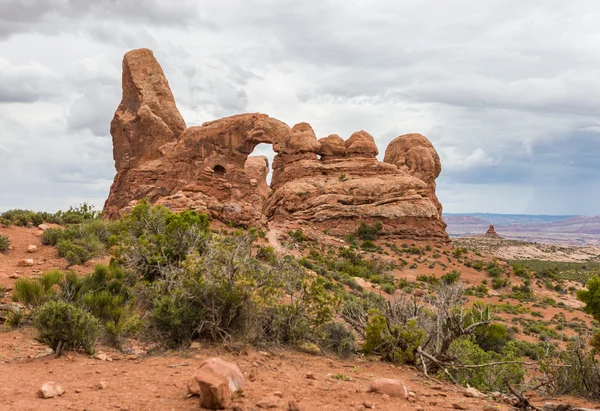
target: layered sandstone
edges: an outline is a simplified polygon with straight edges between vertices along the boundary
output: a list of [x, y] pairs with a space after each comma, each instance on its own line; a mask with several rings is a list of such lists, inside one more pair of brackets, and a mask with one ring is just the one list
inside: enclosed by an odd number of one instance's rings
[[[309, 123], [300, 123], [291, 128], [284, 123], [263, 114], [242, 114], [213, 121], [186, 129], [162, 70], [150, 51], [143, 49], [126, 53], [123, 64], [123, 97], [111, 125], [117, 174], [105, 206], [108, 217], [115, 217], [144, 198], [174, 210], [193, 209], [205, 212], [213, 218], [246, 226], [264, 226], [268, 223], [302, 222], [334, 234], [344, 234], [354, 231], [360, 223], [381, 221], [390, 234], [416, 239], [448, 239], [441, 216], [441, 205], [435, 195], [435, 180], [441, 170], [439, 158], [431, 143], [424, 136], [413, 134], [399, 137], [390, 143], [383, 163], [375, 158], [379, 152], [373, 137], [366, 131], [358, 131], [345, 140], [334, 134], [318, 139]], [[261, 156], [249, 156], [259, 143], [271, 144], [275, 153], [271, 186], [267, 184], [268, 160]]]
[[496, 238], [500, 238], [500, 237], [495, 230], [495, 228], [493, 224], [490, 224], [490, 225], [484, 236], [489, 237]]

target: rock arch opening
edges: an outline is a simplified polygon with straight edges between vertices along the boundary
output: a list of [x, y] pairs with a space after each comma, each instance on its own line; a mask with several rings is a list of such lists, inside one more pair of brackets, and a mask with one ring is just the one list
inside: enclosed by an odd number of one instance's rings
[[273, 170], [272, 168], [273, 160], [276, 154], [271, 143], [261, 143], [256, 145], [252, 151], [248, 156], [245, 166], [245, 171], [255, 177], [264, 175], [265, 182], [268, 187], [270, 187]]
[[218, 164], [213, 167], [213, 175], [218, 178], [224, 178], [226, 173], [226, 171], [225, 167], [219, 164]]

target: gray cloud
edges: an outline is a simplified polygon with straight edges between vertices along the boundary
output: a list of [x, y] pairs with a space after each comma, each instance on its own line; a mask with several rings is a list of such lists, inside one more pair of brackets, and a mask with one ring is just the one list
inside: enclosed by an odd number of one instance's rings
[[[0, 41], [4, 50], [0, 62], [0, 166], [2, 171], [0, 209], [12, 206], [38, 208], [65, 207], [84, 200], [93, 200], [100, 207], [114, 175], [109, 124], [120, 97], [121, 56], [130, 48], [151, 47], [162, 65], [188, 126], [243, 111], [263, 111], [292, 125], [301, 121], [309, 121], [319, 137], [335, 132], [345, 137], [362, 128], [374, 135], [382, 157], [388, 141], [404, 133], [419, 132], [429, 137], [440, 153], [444, 167], [438, 182], [439, 195], [447, 211], [478, 211], [600, 214], [597, 208], [600, 186], [600, 144], [600, 57], [598, 53], [600, 5], [592, 1], [576, 0], [567, 4], [561, 1], [473, 0], [418, 0], [351, 3], [335, 0], [296, 2], [285, 0], [159, 1], [0, 0]], [[272, 155], [271, 149], [261, 147], [257, 152]]]

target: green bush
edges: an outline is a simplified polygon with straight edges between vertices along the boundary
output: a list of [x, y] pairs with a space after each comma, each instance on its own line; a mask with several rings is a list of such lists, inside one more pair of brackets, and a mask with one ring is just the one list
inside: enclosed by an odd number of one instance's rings
[[71, 349], [75, 350], [82, 348], [89, 354], [93, 354], [95, 350], [95, 346], [101, 335], [101, 326], [100, 321], [82, 309], [72, 304], [67, 303], [63, 301], [51, 301], [44, 304], [35, 315], [34, 323], [38, 332], [37, 339], [38, 341], [51, 347], [59, 357], [64, 351]]
[[69, 266], [74, 265], [78, 265], [82, 264], [90, 259], [93, 255], [83, 246], [75, 243], [70, 240], [60, 240], [57, 244], [58, 253], [60, 257], [64, 257], [68, 261]]
[[498, 289], [506, 287], [510, 284], [509, 280], [507, 278], [503, 278], [495, 277], [492, 280], [492, 288], [494, 289]]
[[364, 241], [371, 241], [375, 240], [383, 228], [383, 224], [381, 222], [377, 222], [372, 225], [366, 224], [365, 222], [361, 222], [355, 234], [358, 238]]
[[42, 244], [47, 245], [56, 246], [63, 237], [64, 230], [60, 228], [51, 228], [44, 230], [40, 238]]
[[480, 347], [486, 351], [493, 351], [497, 353], [501, 353], [507, 344], [512, 338], [508, 330], [505, 325], [497, 323], [493, 323], [485, 326], [478, 327], [475, 332], [475, 341]]
[[38, 281], [27, 279], [18, 279], [15, 284], [13, 292], [13, 300], [16, 302], [20, 302], [27, 308], [31, 310], [40, 307], [45, 301], [46, 295], [42, 285]]
[[4, 235], [0, 235], [0, 251], [7, 251], [10, 245], [10, 241], [8, 237]]
[[523, 382], [525, 371], [524, 367], [518, 362], [517, 351], [517, 347], [511, 342], [507, 344], [501, 354], [491, 351], [486, 351], [468, 337], [463, 337], [456, 340], [451, 344], [449, 352], [456, 360], [457, 364], [468, 365], [481, 365], [496, 362], [509, 362], [509, 363], [471, 368], [459, 368], [451, 369], [450, 371], [454, 378], [460, 383], [464, 385], [469, 385], [483, 391], [501, 391], [506, 389], [505, 379], [513, 386], [517, 386]]
[[13, 300], [16, 302], [21, 302], [24, 306], [30, 310], [35, 310], [43, 304], [49, 299], [57, 296], [57, 289], [54, 287], [61, 283], [63, 278], [63, 273], [56, 270], [52, 270], [45, 273], [38, 278], [32, 279], [18, 279], [15, 284], [13, 292]]
[[325, 352], [331, 352], [343, 358], [346, 358], [356, 352], [356, 346], [355, 337], [352, 331], [348, 329], [345, 325], [339, 322], [328, 322], [319, 327], [317, 332], [320, 349]]
[[461, 273], [455, 270], [452, 270], [452, 271], [444, 275], [440, 278], [443, 283], [448, 284], [452, 284], [457, 282], [460, 278]]
[[365, 343], [363, 347], [364, 352], [378, 355], [384, 360], [401, 364], [405, 363], [414, 364], [416, 350], [423, 342], [426, 335], [424, 330], [419, 327], [416, 320], [409, 321], [405, 324], [391, 325], [386, 317], [377, 311], [372, 311], [368, 322], [365, 328]]
[[257, 258], [262, 261], [272, 263], [276, 262], [277, 258], [277, 256], [273, 247], [269, 246], [265, 246], [260, 248], [257, 253]]
[[377, 249], [377, 246], [370, 240], [365, 240], [360, 244], [360, 248], [366, 251], [372, 251]]
[[592, 315], [596, 320], [600, 321], [600, 277], [594, 276], [588, 281], [587, 285], [587, 289], [579, 290], [577, 293], [577, 298], [582, 301], [585, 305], [584, 310], [587, 313]]
[[210, 233], [208, 216], [189, 210], [178, 213], [173, 213], [161, 206], [152, 207], [145, 201], [133, 209], [131, 213], [117, 223], [114, 229], [118, 234], [110, 240], [119, 245], [115, 251], [117, 260], [139, 273], [147, 280], [155, 280], [167, 273], [180, 269], [183, 262], [189, 254], [200, 254], [204, 253]]

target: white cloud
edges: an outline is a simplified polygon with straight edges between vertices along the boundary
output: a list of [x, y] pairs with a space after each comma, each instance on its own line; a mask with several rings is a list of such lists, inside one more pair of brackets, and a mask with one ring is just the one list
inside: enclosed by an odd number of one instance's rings
[[8, 206], [50, 208], [93, 199], [100, 207], [114, 175], [108, 126], [120, 99], [121, 56], [130, 48], [152, 47], [169, 80], [180, 109], [188, 126], [243, 111], [261, 111], [291, 124], [309, 121], [319, 137], [335, 132], [345, 137], [363, 128], [376, 138], [382, 156], [388, 141], [404, 133], [419, 132], [429, 137], [440, 153], [444, 167], [438, 183], [439, 195], [447, 211], [477, 211], [548, 212], [550, 194], [562, 189], [571, 195], [555, 197], [551, 208], [567, 214], [595, 213], [596, 195], [585, 188], [598, 186], [600, 146], [596, 142], [600, 126], [600, 25], [600, 4], [590, 1], [455, 0], [357, 1], [349, 3], [341, 0], [294, 2], [290, 0], [152, 1], [0, 0], [0, 172], [0, 210]]

